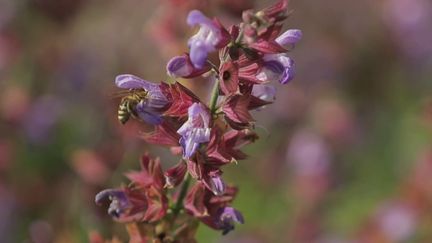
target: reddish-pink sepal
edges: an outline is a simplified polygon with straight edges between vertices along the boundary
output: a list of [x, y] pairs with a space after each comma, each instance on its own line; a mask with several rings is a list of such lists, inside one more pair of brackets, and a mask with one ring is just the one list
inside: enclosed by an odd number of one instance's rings
[[175, 131], [179, 128], [166, 119], [165, 119], [162, 124], [156, 126], [155, 130], [153, 132], [147, 133], [142, 134], [142, 138], [147, 142], [151, 144], [167, 146], [178, 146], [180, 137], [178, 133]]
[[185, 162], [182, 159], [176, 166], [172, 167], [165, 172], [165, 187], [172, 188], [173, 188], [179, 185], [183, 180], [187, 170], [187, 166]]
[[234, 129], [238, 130], [243, 129], [250, 126], [250, 124], [254, 121], [249, 111], [250, 95], [243, 95], [237, 94], [228, 97], [223, 105], [222, 110], [225, 115], [225, 119], [230, 126]]

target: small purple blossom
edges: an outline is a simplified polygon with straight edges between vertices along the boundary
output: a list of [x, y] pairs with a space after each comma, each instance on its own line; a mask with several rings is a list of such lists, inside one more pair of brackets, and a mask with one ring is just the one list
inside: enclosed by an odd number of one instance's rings
[[204, 66], [207, 59], [208, 53], [215, 51], [217, 46], [223, 38], [220, 28], [210, 19], [197, 10], [192, 10], [189, 14], [187, 18], [187, 25], [192, 26], [200, 25], [199, 31], [193, 36], [189, 39], [188, 43], [190, 50], [190, 57], [193, 64], [196, 68], [201, 68]]
[[301, 40], [302, 36], [302, 31], [298, 29], [289, 29], [277, 38], [276, 37], [276, 42], [281, 45], [284, 46], [294, 45], [299, 41]]
[[[276, 54], [266, 54], [263, 58], [264, 62], [262, 70], [257, 76], [258, 79], [266, 82], [277, 81], [282, 84], [286, 84], [293, 79], [295, 75], [294, 68], [294, 61], [284, 53], [280, 53]], [[289, 29], [274, 40], [280, 45], [283, 46], [294, 46], [297, 42], [301, 40], [302, 36], [302, 31], [297, 29]]]
[[160, 124], [162, 121], [161, 113], [160, 110], [168, 104], [168, 100], [162, 92], [159, 85], [142, 79], [133, 75], [127, 74], [116, 76], [115, 83], [119, 88], [134, 90], [143, 90], [147, 92], [146, 98], [141, 100], [135, 107], [135, 111], [139, 118], [148, 123], [155, 125]]
[[294, 69], [294, 61], [289, 57], [285, 53], [280, 54], [268, 54], [263, 57], [264, 62], [263, 67], [261, 71], [257, 76], [258, 79], [262, 81], [269, 82], [276, 81], [282, 84], [286, 84], [293, 79], [295, 74]]
[[180, 77], [185, 78], [191, 78], [199, 76], [209, 71], [210, 71], [211, 67], [209, 64], [205, 64], [202, 68], [196, 68], [193, 64], [192, 62], [189, 54], [184, 54], [182, 55], [173, 57], [168, 63], [166, 68], [169, 76], [176, 78]]
[[216, 177], [212, 177], [211, 180], [213, 186], [212, 190], [215, 195], [222, 195], [224, 192], [225, 188], [225, 184], [220, 176], [214, 176]]
[[276, 93], [276, 89], [275, 87], [271, 85], [262, 84], [258, 84], [253, 86], [252, 92], [251, 94], [256, 97], [262, 100], [271, 102], [275, 100]]
[[194, 71], [194, 67], [193, 66], [189, 61], [187, 57], [188, 56], [182, 55], [184, 56], [178, 56], [174, 57], [168, 62], [167, 67], [167, 71], [168, 75], [175, 78], [178, 77], [182, 77], [189, 76]]
[[237, 223], [244, 224], [244, 219], [241, 213], [235, 209], [231, 207], [225, 207], [220, 209], [220, 214], [218, 223], [223, 235], [225, 235], [231, 231], [235, 229], [234, 223]]
[[158, 85], [148, 81], [142, 79], [134, 75], [130, 74], [122, 74], [117, 76], [116, 75], [115, 82], [116, 86], [120, 88], [127, 89], [137, 89], [142, 88], [148, 90], [158, 89]]
[[194, 103], [189, 107], [188, 112], [188, 119], [176, 132], [182, 136], [180, 139], [180, 144], [183, 149], [183, 158], [190, 158], [194, 153], [200, 144], [210, 141], [210, 133], [211, 129], [209, 127], [210, 119], [210, 115], [206, 108], [202, 104], [198, 103]]
[[204, 182], [205, 186], [211, 191], [212, 191], [214, 195], [219, 196], [224, 194], [225, 193], [225, 189], [226, 187], [224, 182], [222, 179], [221, 175], [221, 171], [217, 170], [215, 171], [211, 171], [206, 177], [205, 175]]
[[107, 189], [98, 193], [95, 197], [95, 201], [98, 205], [99, 204], [104, 200], [107, 198], [111, 201], [110, 205], [108, 209], [108, 214], [115, 218], [118, 218], [131, 207], [131, 205], [126, 194], [123, 190], [117, 189]]

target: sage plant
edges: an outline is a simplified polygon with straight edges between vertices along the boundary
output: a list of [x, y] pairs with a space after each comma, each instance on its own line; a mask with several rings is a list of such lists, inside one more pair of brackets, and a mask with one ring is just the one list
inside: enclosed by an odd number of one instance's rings
[[[279, 1], [274, 5], [257, 12], [250, 10], [243, 12], [242, 18], [243, 22], [226, 29], [217, 18], [210, 19], [198, 10], [191, 11], [186, 19], [189, 26], [198, 28], [198, 32], [188, 40], [189, 52], [172, 58], [167, 65], [167, 74], [173, 78], [191, 79], [201, 76], [207, 77], [214, 85], [207, 104], [190, 90], [178, 82], [153, 83], [129, 74], [116, 76], [115, 83], [118, 87], [127, 91], [120, 103], [118, 117], [123, 124], [130, 119], [136, 119], [154, 126], [154, 132], [143, 134], [143, 139], [149, 143], [168, 147], [172, 153], [179, 156], [179, 162], [166, 170], [162, 169], [160, 160], [147, 154], [141, 157], [141, 171], [127, 173], [126, 177], [131, 181], [128, 185], [113, 189], [106, 189], [96, 194], [96, 203], [110, 200], [108, 212], [114, 220], [126, 224], [132, 242], [196, 242], [194, 235], [200, 222], [225, 234], [233, 230], [236, 224], [244, 224], [244, 219], [240, 211], [230, 206], [239, 190], [223, 181], [223, 167], [244, 159], [248, 156], [241, 151], [242, 147], [259, 139], [254, 129], [254, 120], [250, 112], [271, 104], [275, 98], [276, 85], [289, 83], [294, 78], [294, 62], [288, 55], [302, 36], [301, 30], [291, 29], [281, 33], [283, 22], [287, 17], [287, 1]], [[216, 63], [210, 58], [213, 53], [218, 53], [220, 59]]]

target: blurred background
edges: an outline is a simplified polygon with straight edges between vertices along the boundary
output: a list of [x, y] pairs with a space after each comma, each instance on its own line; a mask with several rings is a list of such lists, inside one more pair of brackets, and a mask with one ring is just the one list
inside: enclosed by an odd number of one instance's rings
[[[199, 242], [224, 242], [257, 243], [265, 242], [324, 243], [353, 242], [432, 242], [432, 118], [432, 2], [428, 0], [330, 0], [326, 1], [292, 0], [289, 5], [292, 12], [284, 27], [303, 30], [304, 38], [290, 54], [296, 62], [296, 78], [288, 86], [277, 85], [277, 99], [274, 104], [254, 114], [261, 139], [245, 150], [251, 157], [237, 165], [227, 166], [224, 179], [240, 187], [240, 193], [234, 205], [243, 212], [247, 222], [225, 237], [201, 225], [198, 234]], [[139, 132], [152, 130], [142, 124], [132, 122], [121, 127], [116, 116], [118, 100], [113, 98], [115, 90], [113, 81], [116, 74], [131, 73], [148, 80], [159, 81], [166, 79], [165, 64], [170, 58], [187, 50], [187, 40], [194, 32], [184, 23], [189, 9], [200, 9], [210, 16], [218, 16], [226, 26], [239, 22], [242, 10], [252, 8], [259, 9], [275, 1], [231, 0], [0, 0], [0, 242], [87, 242], [89, 234], [96, 231], [108, 239], [115, 235], [125, 240], [125, 227], [112, 221], [106, 213], [106, 208], [94, 205], [94, 195], [102, 189], [117, 186], [126, 180], [122, 173], [138, 168], [138, 158], [145, 150], [161, 157], [165, 168], [177, 162], [169, 159], [168, 150], [148, 146], [139, 137]], [[210, 87], [205, 79], [193, 81], [183, 80], [183, 84], [205, 96]]]

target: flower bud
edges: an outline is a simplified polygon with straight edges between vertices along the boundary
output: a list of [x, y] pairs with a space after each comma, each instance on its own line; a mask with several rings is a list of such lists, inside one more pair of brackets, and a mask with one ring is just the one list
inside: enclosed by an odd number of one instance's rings
[[277, 38], [276, 37], [276, 42], [281, 45], [284, 46], [293, 45], [300, 41], [302, 37], [302, 31], [298, 29], [289, 29]]
[[166, 69], [167, 67], [167, 72], [169, 76], [176, 78], [177, 77], [186, 77], [190, 75], [193, 72], [194, 68], [193, 66], [188, 59], [189, 58], [185, 55], [181, 56], [177, 56], [172, 58], [168, 63]]

